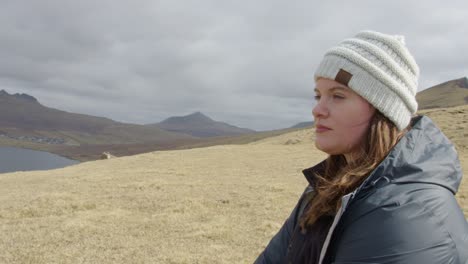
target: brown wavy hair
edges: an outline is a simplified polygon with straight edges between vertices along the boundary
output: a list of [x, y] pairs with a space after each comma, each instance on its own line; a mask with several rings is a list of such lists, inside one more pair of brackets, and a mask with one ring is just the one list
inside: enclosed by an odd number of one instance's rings
[[355, 156], [352, 162], [348, 163], [343, 155], [330, 155], [324, 162], [325, 168], [322, 175], [316, 174], [315, 191], [315, 196], [312, 200], [310, 205], [301, 220], [300, 224], [303, 231], [306, 227], [315, 223], [321, 216], [328, 215], [335, 215], [341, 204], [341, 197], [355, 190], [367, 177], [373, 170], [387, 155], [393, 147], [404, 134], [408, 130], [399, 131], [393, 123], [377, 110], [372, 119], [367, 133], [359, 151]]

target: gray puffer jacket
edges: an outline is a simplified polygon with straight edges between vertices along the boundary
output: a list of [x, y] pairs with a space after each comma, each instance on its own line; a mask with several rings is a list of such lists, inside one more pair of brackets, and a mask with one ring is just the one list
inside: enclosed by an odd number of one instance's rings
[[[413, 119], [412, 129], [403, 137], [384, 160], [354, 192], [342, 197], [342, 206], [335, 216], [320, 254], [320, 263], [350, 264], [367, 263], [450, 264], [468, 264], [468, 224], [454, 196], [458, 190], [462, 177], [462, 173], [457, 153], [453, 145], [428, 117], [419, 116]], [[287, 263], [288, 252], [293, 251], [289, 246], [294, 244], [291, 240], [299, 230], [298, 219], [313, 192], [309, 186], [304, 193], [292, 213], [283, 226], [254, 263]], [[303, 170], [306, 177], [313, 186], [313, 172], [315, 167]]]

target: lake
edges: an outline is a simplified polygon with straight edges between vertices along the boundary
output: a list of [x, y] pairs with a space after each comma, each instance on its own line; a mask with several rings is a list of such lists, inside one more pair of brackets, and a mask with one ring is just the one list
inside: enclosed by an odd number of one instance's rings
[[38, 151], [26, 149], [11, 147], [0, 147], [0, 173], [20, 171], [45, 170], [65, 167], [71, 165], [79, 163], [79, 161], [68, 159], [57, 155], [42, 151]]

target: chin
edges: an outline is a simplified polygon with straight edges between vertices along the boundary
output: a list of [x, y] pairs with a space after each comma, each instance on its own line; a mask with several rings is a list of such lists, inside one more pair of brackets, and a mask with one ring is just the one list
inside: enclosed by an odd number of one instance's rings
[[315, 141], [315, 147], [319, 150], [329, 155], [338, 155], [343, 154], [343, 151], [339, 151], [336, 147], [327, 145], [328, 144], [320, 144], [319, 142]]
[[315, 146], [317, 149], [330, 155], [333, 155], [330, 153], [331, 149], [330, 148], [325, 145], [327, 144], [320, 144], [319, 142], [315, 141]]

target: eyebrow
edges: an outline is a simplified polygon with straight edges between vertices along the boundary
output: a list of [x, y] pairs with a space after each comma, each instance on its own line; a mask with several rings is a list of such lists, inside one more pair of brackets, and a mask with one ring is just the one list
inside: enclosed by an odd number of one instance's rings
[[[336, 90], [340, 90], [343, 91], [348, 92], [349, 88], [347, 88], [340, 86], [335, 86], [331, 88], [330, 87], [329, 91], [332, 92]], [[321, 92], [316, 88], [314, 88], [315, 93], [316, 92]]]

